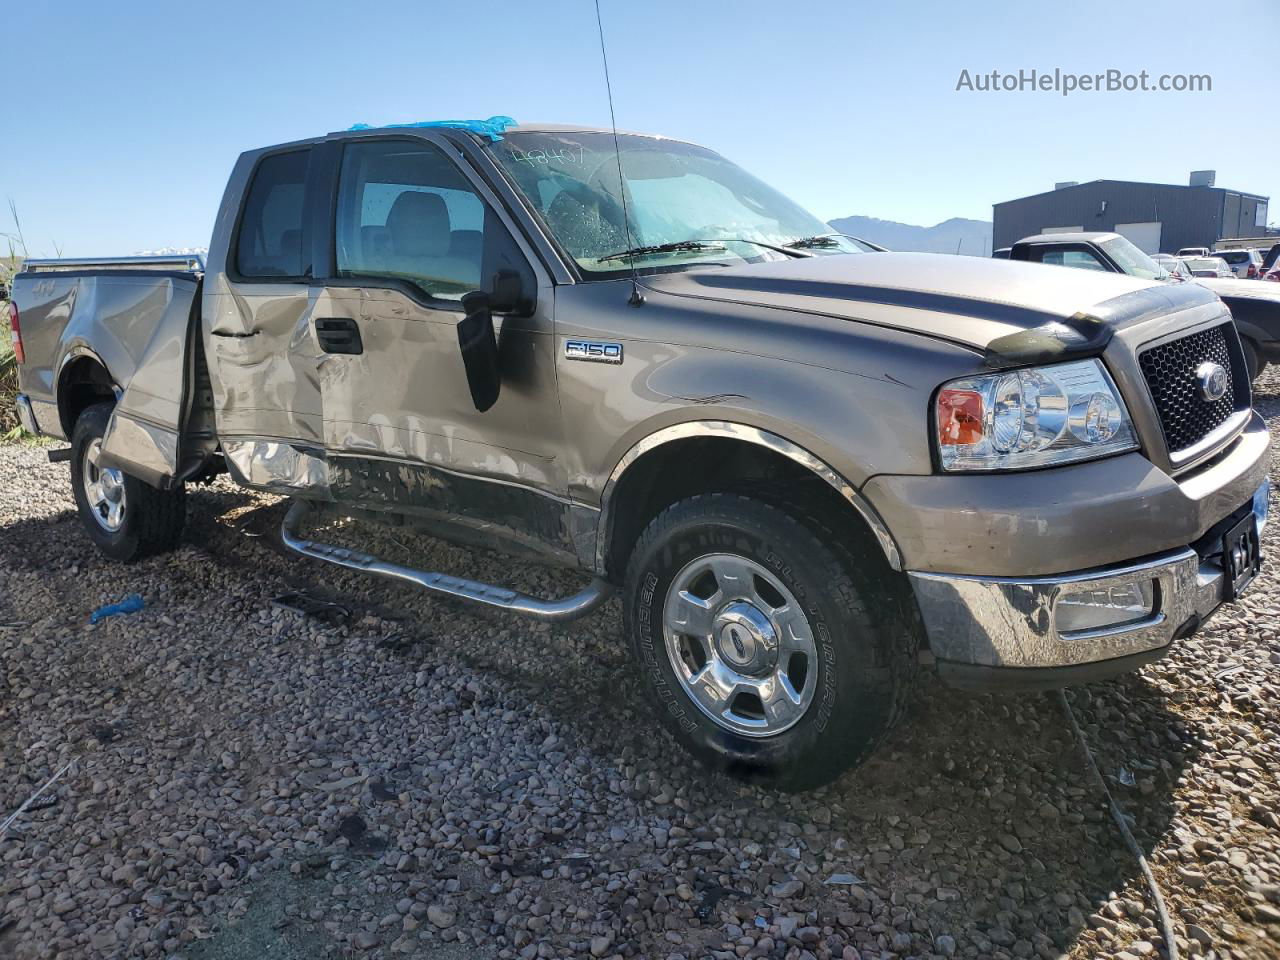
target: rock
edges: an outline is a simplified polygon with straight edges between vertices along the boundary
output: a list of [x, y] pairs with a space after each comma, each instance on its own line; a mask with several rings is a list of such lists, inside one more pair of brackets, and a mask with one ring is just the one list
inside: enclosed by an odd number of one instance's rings
[[1253, 909], [1254, 919], [1261, 923], [1271, 925], [1280, 924], [1280, 910], [1269, 904], [1257, 904]]
[[795, 930], [795, 936], [803, 942], [810, 945], [817, 943], [821, 937], [821, 931], [818, 927], [812, 926], [805, 926]]
[[436, 927], [442, 929], [452, 927], [456, 919], [456, 914], [453, 909], [437, 904], [432, 904], [428, 906], [426, 916], [428, 921]]
[[589, 950], [592, 957], [603, 957], [609, 951], [613, 941], [611, 936], [607, 935], [600, 935], [591, 938]]
[[1202, 927], [1193, 923], [1188, 923], [1185, 928], [1187, 936], [1196, 942], [1206, 950], [1210, 949], [1213, 945], [1213, 938], [1211, 934]]
[[1185, 884], [1190, 888], [1194, 890], [1198, 890], [1204, 887], [1207, 882], [1205, 875], [1199, 871], [1183, 867], [1178, 867], [1176, 872]]
[[943, 934], [935, 937], [935, 948], [938, 953], [946, 957], [954, 956], [957, 949], [957, 944], [954, 938], [949, 935]]
[[1007, 833], [1003, 833], [998, 836], [998, 840], [1001, 846], [1006, 850], [1012, 853], [1021, 853], [1023, 850], [1023, 845], [1016, 835]]
[[791, 879], [773, 885], [770, 889], [770, 896], [780, 899], [790, 899], [798, 896], [803, 893], [805, 886], [804, 882], [797, 879]]

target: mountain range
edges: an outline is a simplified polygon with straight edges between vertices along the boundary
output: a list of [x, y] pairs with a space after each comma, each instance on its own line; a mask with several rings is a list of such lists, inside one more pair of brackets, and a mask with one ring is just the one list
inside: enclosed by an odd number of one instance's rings
[[849, 216], [828, 221], [838, 232], [861, 238], [894, 251], [910, 251], [989, 256], [991, 252], [992, 222], [961, 218], [952, 218], [928, 227], [862, 216]]

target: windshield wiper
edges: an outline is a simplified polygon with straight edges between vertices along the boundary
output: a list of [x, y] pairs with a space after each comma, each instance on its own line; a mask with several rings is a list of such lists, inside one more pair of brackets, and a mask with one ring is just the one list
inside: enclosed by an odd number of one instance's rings
[[837, 238], [838, 235], [829, 234], [801, 238], [787, 244], [787, 248], [796, 249], [823, 248], [831, 248], [839, 245]]
[[793, 258], [812, 256], [790, 246], [786, 247], [751, 239], [739, 238], [717, 238], [713, 240], [686, 240], [647, 246], [641, 246], [610, 254], [597, 258], [597, 262], [640, 257], [674, 252], [697, 251], [713, 249], [723, 250], [726, 243], [747, 243], [778, 252]]
[[718, 244], [697, 240], [686, 240], [655, 245], [639, 246], [599, 257], [596, 261], [601, 263], [613, 260], [628, 259], [674, 252], [697, 251], [716, 248]]

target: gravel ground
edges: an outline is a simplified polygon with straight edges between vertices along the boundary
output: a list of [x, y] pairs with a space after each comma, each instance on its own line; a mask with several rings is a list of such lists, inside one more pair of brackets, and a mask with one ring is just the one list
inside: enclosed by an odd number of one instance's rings
[[[622, 647], [617, 602], [590, 620], [563, 627], [533, 626], [283, 556], [267, 534], [283, 515], [282, 502], [221, 483], [193, 492], [187, 542], [177, 553], [127, 568], [101, 560], [80, 532], [65, 471], [35, 448], [3, 447], [0, 462], [0, 822], [70, 759], [76, 764], [0, 843], [0, 956], [237, 958], [418, 957], [1135, 957], [1164, 955], [1149, 897], [1051, 695], [998, 698], [957, 694], [926, 677], [906, 721], [874, 760], [821, 792], [782, 796], [695, 768], [647, 716]], [[1184, 956], [1280, 958], [1280, 569], [1275, 562], [1250, 594], [1168, 658], [1134, 675], [1068, 693], [1101, 766], [1155, 867]], [[393, 557], [547, 594], [576, 588], [576, 578], [381, 530], [374, 534]], [[272, 606], [274, 596], [298, 589], [347, 601], [352, 616], [327, 623]], [[136, 591], [146, 610], [88, 626], [89, 611]], [[1280, 373], [1260, 383], [1258, 406], [1280, 428]], [[1280, 555], [1280, 522], [1265, 539]]]

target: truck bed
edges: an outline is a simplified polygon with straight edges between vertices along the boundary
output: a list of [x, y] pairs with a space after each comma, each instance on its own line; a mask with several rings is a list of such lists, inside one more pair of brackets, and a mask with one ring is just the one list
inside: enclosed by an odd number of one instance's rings
[[[27, 260], [14, 280], [12, 298], [18, 309], [26, 362], [19, 367], [19, 389], [36, 428], [42, 433], [69, 440], [79, 411], [89, 402], [114, 396], [117, 405], [104, 443], [104, 456], [128, 472], [156, 486], [167, 486], [181, 468], [182, 427], [190, 404], [189, 384], [193, 381], [199, 295], [205, 264], [199, 255]], [[108, 391], [84, 396], [85, 373], [92, 373], [91, 383]]]

